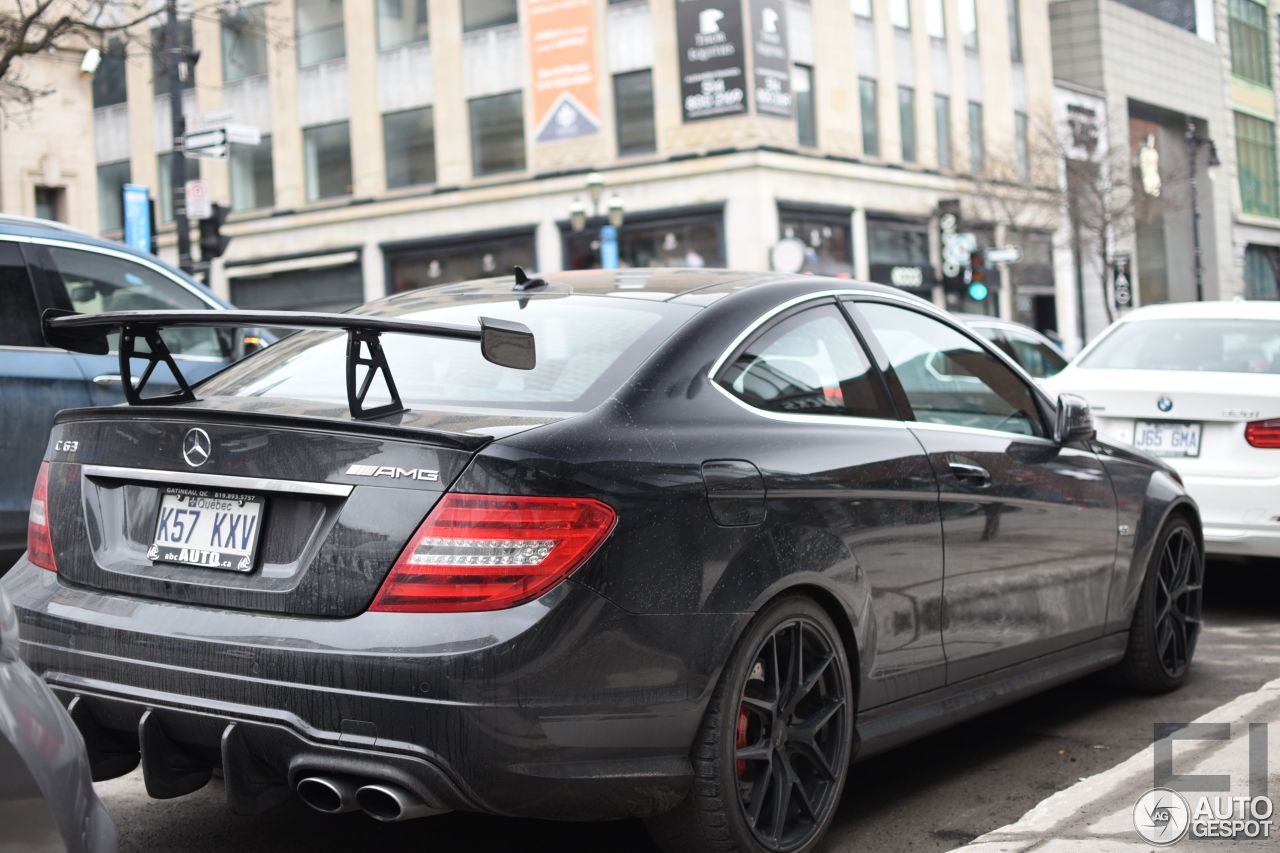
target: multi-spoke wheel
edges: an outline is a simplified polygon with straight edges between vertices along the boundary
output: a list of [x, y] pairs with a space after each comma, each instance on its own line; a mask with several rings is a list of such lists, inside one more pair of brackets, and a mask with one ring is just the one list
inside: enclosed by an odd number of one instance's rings
[[1184, 681], [1192, 660], [1201, 626], [1204, 573], [1203, 556], [1193, 531], [1185, 520], [1177, 517], [1168, 523], [1155, 544], [1133, 618], [1126, 657], [1118, 669], [1124, 683], [1149, 691], [1166, 691], [1177, 687]]
[[762, 612], [740, 641], [710, 702], [694, 752], [695, 790], [680, 808], [650, 823], [656, 838], [669, 850], [796, 853], [810, 849], [829, 824], [839, 799], [848, 766], [854, 711], [848, 661], [838, 632], [825, 612], [808, 598], [788, 597]]

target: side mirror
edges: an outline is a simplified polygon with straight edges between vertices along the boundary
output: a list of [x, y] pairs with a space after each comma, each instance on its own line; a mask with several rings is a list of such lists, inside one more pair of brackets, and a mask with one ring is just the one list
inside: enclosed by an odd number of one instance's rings
[[1058, 444], [1066, 444], [1077, 441], [1092, 439], [1096, 433], [1091, 411], [1087, 400], [1077, 395], [1063, 394], [1058, 397], [1058, 406], [1054, 438]]

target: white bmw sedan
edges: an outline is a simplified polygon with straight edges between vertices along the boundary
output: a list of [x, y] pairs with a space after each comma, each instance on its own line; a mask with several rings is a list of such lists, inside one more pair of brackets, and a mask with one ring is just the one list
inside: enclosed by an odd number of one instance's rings
[[1130, 444], [1172, 463], [1201, 507], [1207, 553], [1221, 555], [1280, 557], [1280, 303], [1241, 301], [1165, 304], [1137, 309], [1109, 327], [1062, 372], [1044, 382], [1054, 395], [1065, 392], [1080, 394], [1091, 403], [1100, 437]]

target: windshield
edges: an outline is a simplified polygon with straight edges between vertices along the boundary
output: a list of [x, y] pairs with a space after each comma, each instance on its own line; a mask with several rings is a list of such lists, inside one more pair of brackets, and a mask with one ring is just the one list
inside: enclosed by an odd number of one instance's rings
[[1271, 321], [1220, 319], [1167, 319], [1128, 322], [1117, 327], [1079, 362], [1084, 368], [1221, 372], [1262, 374], [1280, 374], [1280, 323]]
[[[396, 386], [405, 405], [411, 408], [438, 405], [584, 412], [606, 399], [662, 341], [698, 309], [688, 306], [596, 296], [535, 296], [518, 300], [504, 294], [412, 310], [412, 304], [394, 315], [400, 319], [475, 325], [479, 316], [522, 322], [534, 333], [537, 365], [530, 371], [497, 366], [483, 359], [479, 343], [399, 334], [383, 334], [382, 341]], [[346, 403], [345, 368], [346, 334], [327, 332], [302, 332], [276, 344], [255, 357], [230, 368], [200, 386], [202, 394], [277, 397]], [[376, 384], [367, 404], [378, 405]]]

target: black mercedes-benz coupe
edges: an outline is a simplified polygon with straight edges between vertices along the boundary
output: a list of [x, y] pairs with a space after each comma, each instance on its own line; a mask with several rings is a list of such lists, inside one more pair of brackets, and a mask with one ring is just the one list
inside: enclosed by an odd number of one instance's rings
[[[1049, 400], [1010, 359], [930, 304], [887, 287], [824, 278], [702, 270], [630, 270], [529, 276], [517, 275], [397, 295], [346, 314], [155, 312], [45, 316], [49, 344], [96, 352], [117, 351], [131, 406], [62, 411], [51, 435], [31, 506], [28, 553], [2, 581], [22, 620], [21, 654], [65, 702], [84, 735], [98, 780], [141, 769], [152, 797], [175, 797], [200, 788], [220, 768], [230, 809], [260, 812], [295, 794], [317, 809], [397, 820], [453, 810], [579, 820], [643, 816], [668, 850], [799, 851], [813, 847], [831, 820], [852, 761], [1089, 672], [1113, 666], [1136, 689], [1169, 690], [1185, 680], [1199, 633], [1203, 563], [1199, 513], [1172, 470], [1153, 458], [1097, 440], [1082, 399]], [[148, 396], [149, 376], [174, 368], [164, 343], [167, 328], [228, 324], [305, 329], [195, 385]]]

